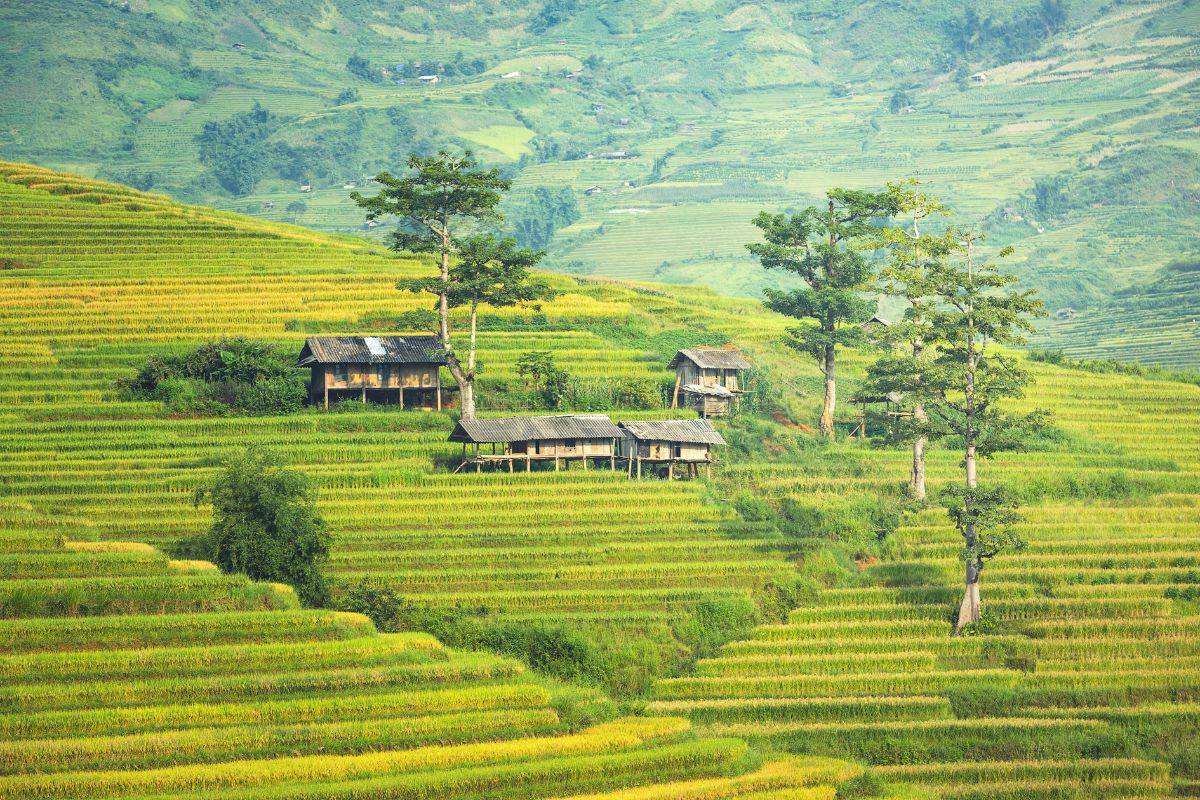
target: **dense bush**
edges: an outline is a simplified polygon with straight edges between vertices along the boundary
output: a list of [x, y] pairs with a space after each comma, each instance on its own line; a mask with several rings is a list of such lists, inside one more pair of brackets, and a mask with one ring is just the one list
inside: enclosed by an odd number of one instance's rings
[[251, 449], [227, 461], [213, 483], [197, 490], [194, 497], [196, 505], [208, 502], [214, 507], [214, 520], [205, 540], [209, 557], [226, 572], [242, 573], [255, 580], [286, 583], [293, 587], [306, 605], [324, 605], [330, 597], [320, 569], [328, 559], [331, 536], [324, 521], [317, 511], [307, 478], [300, 472], [286, 468], [277, 456], [260, 450]]
[[173, 413], [218, 414], [234, 411], [254, 415], [284, 414], [298, 411], [305, 402], [307, 392], [304, 374], [293, 366], [291, 359], [271, 345], [242, 338], [229, 338], [202, 345], [182, 355], [152, 355], [134, 376], [117, 380], [118, 395], [125, 400], [148, 400], [162, 402]]

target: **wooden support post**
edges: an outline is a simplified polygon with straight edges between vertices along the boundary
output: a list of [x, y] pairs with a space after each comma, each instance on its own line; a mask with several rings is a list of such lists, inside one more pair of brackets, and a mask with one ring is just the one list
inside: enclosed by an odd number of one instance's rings
[[668, 480], [674, 480], [674, 468], [675, 462], [672, 460], [668, 462]]
[[324, 388], [324, 408], [327, 409], [329, 408], [329, 390], [327, 384]]
[[438, 412], [442, 411], [442, 394], [441, 379], [440, 366], [436, 372], [436, 408]]
[[682, 376], [682, 372], [677, 369], [677, 376], [673, 392], [671, 408], [675, 409], [679, 408], [678, 403], [679, 393]]
[[531, 472], [531, 457], [527, 451], [526, 456], [526, 462], [527, 470], [526, 468], [527, 473]]
[[476, 472], [477, 474], [481, 473], [481, 464], [479, 460], [477, 459], [475, 463], [476, 468]]
[[511, 475], [514, 471], [514, 463], [513, 465], [514, 458], [510, 455], [508, 462], [508, 469]]
[[404, 410], [404, 394], [403, 396], [404, 389], [402, 385], [397, 389], [398, 393], [398, 404], [400, 410]]
[[642, 461], [641, 457], [637, 457], [637, 478], [639, 481], [642, 477]]

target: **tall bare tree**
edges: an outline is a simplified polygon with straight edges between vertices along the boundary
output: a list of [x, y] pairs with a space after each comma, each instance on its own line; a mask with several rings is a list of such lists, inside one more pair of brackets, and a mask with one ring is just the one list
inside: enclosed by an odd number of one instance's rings
[[886, 333], [885, 342], [893, 347], [869, 367], [863, 393], [877, 397], [897, 393], [905, 395], [912, 408], [912, 417], [889, 428], [890, 439], [911, 445], [912, 455], [908, 492], [913, 499], [923, 501], [927, 497], [925, 461], [928, 415], [921, 400], [910, 391], [910, 383], [919, 382], [923, 366], [932, 354], [931, 343], [937, 336], [931, 325], [931, 301], [929, 296], [933, 291], [928, 272], [931, 263], [944, 259], [959, 246], [953, 230], [937, 234], [921, 230], [922, 223], [936, 215], [948, 215], [948, 209], [937, 199], [922, 192], [916, 178], [887, 184], [897, 204], [897, 224], [880, 228], [880, 236], [888, 251], [888, 259], [879, 276], [879, 287], [885, 294], [904, 299], [907, 305], [902, 318]]
[[[938, 334], [935, 355], [921, 368], [920, 379], [908, 387], [914, 398], [922, 402], [929, 416], [928, 429], [933, 436], [952, 436], [963, 445], [964, 483], [949, 488], [944, 496], [949, 514], [964, 539], [965, 588], [955, 627], [956, 632], [981, 619], [980, 576], [986, 563], [1000, 554], [1025, 547], [1013, 524], [1020, 519], [1013, 499], [1001, 485], [982, 486], [978, 479], [978, 460], [1004, 450], [1022, 449], [1027, 439], [1045, 425], [1045, 412], [1017, 416], [1000, 408], [1003, 400], [1021, 397], [1030, 378], [1015, 359], [995, 347], [1021, 344], [1032, 327], [1029, 319], [1046, 313], [1032, 290], [1017, 291], [1009, 288], [1017, 279], [1000, 271], [994, 262], [978, 262], [976, 250], [979, 234], [961, 233], [956, 258], [928, 262], [926, 272], [931, 299], [930, 324]], [[1012, 251], [1006, 247], [1001, 257]]]
[[378, 194], [368, 197], [356, 192], [351, 195], [371, 220], [390, 215], [400, 218], [401, 227], [392, 237], [391, 246], [393, 250], [437, 254], [440, 271], [434, 282], [401, 281], [397, 287], [406, 290], [429, 291], [437, 295], [438, 336], [447, 358], [447, 366], [460, 388], [462, 416], [469, 419], [475, 416], [474, 370], [463, 365], [453, 345], [450, 315], [451, 267], [460, 227], [500, 220], [496, 207], [511, 183], [500, 175], [497, 169], [483, 169], [469, 150], [458, 156], [441, 150], [434, 157], [410, 156], [407, 163], [410, 173], [400, 178], [384, 171], [374, 178], [382, 187]]

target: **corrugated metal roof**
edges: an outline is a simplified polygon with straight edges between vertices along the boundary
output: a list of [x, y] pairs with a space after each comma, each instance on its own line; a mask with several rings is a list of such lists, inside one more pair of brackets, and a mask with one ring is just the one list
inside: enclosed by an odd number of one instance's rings
[[643, 421], [622, 421], [619, 426], [629, 432], [634, 438], [644, 441], [662, 441], [686, 443], [725, 444], [723, 437], [716, 431], [707, 419], [683, 419], [677, 420]]
[[702, 368], [731, 369], [748, 369], [751, 365], [738, 351], [729, 349], [707, 348], [690, 348], [679, 351], [669, 364], [669, 368], [675, 368], [682, 359], [686, 358]]
[[561, 439], [610, 439], [621, 438], [622, 432], [607, 416], [600, 414], [559, 415], [460, 420], [449, 437], [449, 441], [488, 443]]
[[308, 338], [298, 358], [297, 366], [310, 366], [314, 364], [346, 363], [373, 364], [446, 364], [445, 355], [436, 336], [389, 336], [373, 337], [322, 336]]
[[734, 393], [730, 390], [724, 387], [715, 385], [709, 386], [697, 384], [686, 384], [681, 387], [686, 393], [690, 393], [728, 399], [734, 397]]

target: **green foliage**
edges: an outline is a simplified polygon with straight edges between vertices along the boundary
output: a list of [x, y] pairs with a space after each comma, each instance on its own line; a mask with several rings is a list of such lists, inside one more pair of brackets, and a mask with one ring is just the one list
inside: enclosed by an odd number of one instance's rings
[[554, 191], [549, 187], [539, 186], [533, 192], [530, 200], [509, 215], [515, 238], [522, 246], [536, 250], [543, 250], [549, 246], [557, 229], [568, 226], [579, 220], [581, 216], [577, 200], [573, 191], [565, 186]]
[[228, 459], [212, 483], [195, 491], [194, 504], [209, 503], [214, 507], [214, 519], [205, 541], [213, 561], [226, 572], [242, 573], [255, 580], [286, 583], [294, 587], [302, 601], [309, 605], [324, 605], [329, 598], [326, 582], [321, 571], [328, 559], [331, 536], [315, 505], [315, 500], [307, 478], [300, 472], [287, 468], [278, 456], [266, 451], [249, 448], [242, 454]]
[[526, 382], [526, 386], [541, 398], [542, 404], [545, 408], [552, 410], [560, 409], [566, 400], [570, 385], [570, 376], [557, 366], [552, 351], [533, 351], [520, 354], [516, 362], [517, 372]]
[[1002, 486], [968, 487], [952, 484], [943, 488], [940, 498], [956, 528], [964, 536], [965, 544], [962, 555], [965, 562], [974, 565], [975, 571], [981, 571], [988, 562], [1000, 554], [1019, 552], [1028, 544], [1014, 526], [1023, 519], [1016, 509], [1016, 502]]
[[271, 155], [267, 140], [279, 122], [277, 118], [256, 102], [253, 111], [235, 115], [223, 121], [207, 121], [197, 138], [201, 162], [208, 166], [219, 184], [232, 195], [239, 197], [249, 194], [268, 170]]
[[181, 355], [151, 356], [135, 376], [117, 379], [118, 394], [124, 399], [158, 401], [173, 413], [219, 414], [233, 412], [254, 415], [294, 413], [303, 406], [308, 392], [303, 373], [295, 368], [291, 359], [272, 345], [238, 337], [205, 344]]

